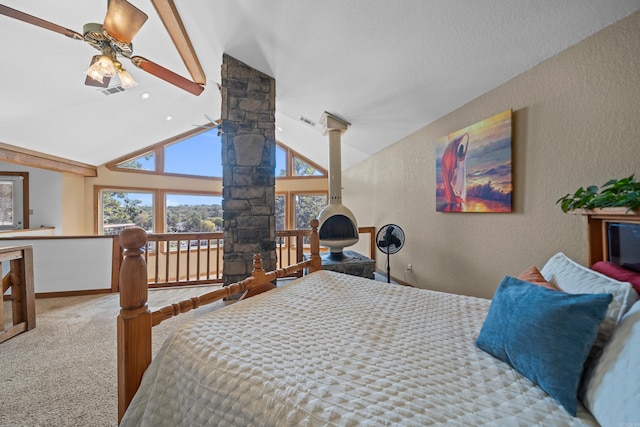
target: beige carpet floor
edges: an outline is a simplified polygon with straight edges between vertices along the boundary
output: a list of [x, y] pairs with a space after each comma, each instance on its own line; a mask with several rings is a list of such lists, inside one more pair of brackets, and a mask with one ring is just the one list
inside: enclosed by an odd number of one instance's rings
[[[119, 294], [107, 294], [91, 296], [36, 299], [36, 328], [16, 336], [0, 344], [0, 423], [1, 427], [113, 426], [117, 425], [116, 321], [119, 310]], [[223, 306], [224, 302], [217, 302], [169, 320], [154, 328], [153, 337], [154, 354], [168, 335], [180, 324]], [[198, 287], [172, 290], [153, 290], [149, 292], [149, 306], [153, 310], [174, 302], [204, 293], [209, 289]], [[5, 302], [5, 323], [10, 324], [10, 304]]]

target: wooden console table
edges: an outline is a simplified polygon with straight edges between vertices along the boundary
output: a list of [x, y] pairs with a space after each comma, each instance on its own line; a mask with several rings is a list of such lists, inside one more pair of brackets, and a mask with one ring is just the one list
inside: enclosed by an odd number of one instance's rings
[[[18, 334], [35, 328], [36, 322], [33, 270], [33, 251], [31, 245], [17, 246], [0, 248], [0, 262], [8, 261], [10, 265], [9, 272], [3, 276], [0, 264], [0, 276], [2, 276], [2, 288], [3, 301], [0, 305], [0, 343]], [[9, 288], [11, 288], [12, 312], [12, 325], [5, 329], [4, 318], [4, 295]]]

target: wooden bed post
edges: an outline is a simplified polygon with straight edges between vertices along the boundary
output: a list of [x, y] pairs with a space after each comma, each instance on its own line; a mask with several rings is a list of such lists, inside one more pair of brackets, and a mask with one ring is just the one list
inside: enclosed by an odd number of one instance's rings
[[122, 418], [140, 384], [142, 376], [152, 359], [151, 344], [152, 318], [147, 303], [148, 296], [147, 275], [147, 268], [141, 249], [146, 243], [146, 232], [140, 228], [129, 228], [122, 231], [120, 238], [120, 244], [124, 250], [124, 258], [121, 266], [119, 278], [120, 302], [121, 309], [117, 321], [118, 383], [118, 424]]
[[312, 230], [310, 245], [310, 249], [311, 255], [310, 254], [311, 265], [309, 268], [310, 273], [321, 270], [321, 258], [319, 254], [320, 249], [318, 232], [319, 220], [313, 219], [310, 223]]

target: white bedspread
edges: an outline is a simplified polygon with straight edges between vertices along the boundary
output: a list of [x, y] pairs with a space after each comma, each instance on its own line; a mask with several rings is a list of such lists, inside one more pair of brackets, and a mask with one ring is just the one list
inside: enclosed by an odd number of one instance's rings
[[327, 271], [320, 271], [268, 292], [216, 311], [184, 326], [166, 341], [145, 374], [142, 384], [122, 422], [123, 426], [357, 426], [397, 425], [404, 426], [450, 425], [459, 426], [495, 425], [500, 426], [563, 426], [598, 425], [580, 405], [577, 419], [568, 415], [556, 401], [506, 364], [479, 350], [474, 344], [488, 308], [490, 300], [435, 292], [383, 283]]

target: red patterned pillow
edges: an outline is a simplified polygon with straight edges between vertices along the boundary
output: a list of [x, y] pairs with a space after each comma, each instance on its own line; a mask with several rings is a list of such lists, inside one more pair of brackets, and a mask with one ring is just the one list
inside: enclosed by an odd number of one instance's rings
[[625, 282], [629, 282], [636, 291], [640, 294], [640, 274], [607, 261], [599, 261], [592, 265], [591, 269], [619, 281]]
[[520, 274], [517, 278], [524, 281], [531, 283], [554, 290], [562, 290], [555, 285], [547, 281], [538, 269], [534, 265], [528, 269]]

